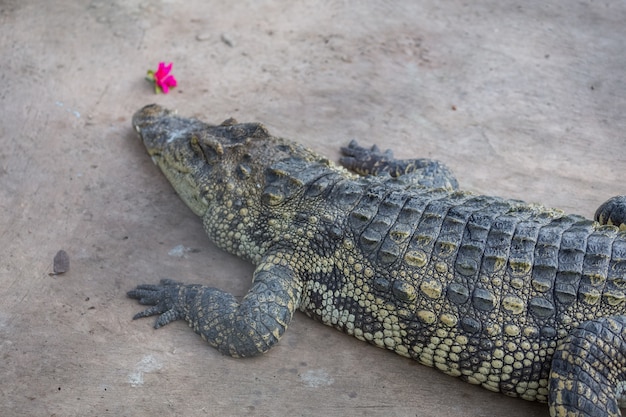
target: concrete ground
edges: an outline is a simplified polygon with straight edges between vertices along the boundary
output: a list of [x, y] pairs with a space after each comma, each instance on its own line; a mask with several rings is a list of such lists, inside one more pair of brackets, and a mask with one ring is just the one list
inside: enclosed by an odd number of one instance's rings
[[[248, 286], [253, 267], [215, 248], [204, 235], [200, 222], [182, 203], [142, 149], [129, 123], [132, 112], [152, 101], [216, 123], [231, 117], [265, 123], [272, 133], [300, 141], [333, 158], [351, 138], [392, 148], [402, 157], [435, 157], [448, 163], [465, 189], [540, 202], [588, 216], [608, 197], [624, 192], [626, 109], [626, 4], [608, 1], [381, 1], [156, 1], [0, 0], [0, 243], [0, 416], [289, 416], [548, 416], [547, 407], [489, 392], [353, 339], [298, 314], [280, 344], [265, 356], [247, 360], [228, 359], [207, 346], [180, 321], [155, 332], [152, 319], [130, 320], [142, 308], [124, 294], [136, 285], [170, 277], [187, 282], [208, 283], [243, 296]], [[180, 86], [168, 95], [156, 95], [143, 76], [160, 61], [171, 61]], [[70, 272], [51, 277], [53, 255], [63, 248], [71, 258]], [[180, 244], [189, 251], [171, 251]]]

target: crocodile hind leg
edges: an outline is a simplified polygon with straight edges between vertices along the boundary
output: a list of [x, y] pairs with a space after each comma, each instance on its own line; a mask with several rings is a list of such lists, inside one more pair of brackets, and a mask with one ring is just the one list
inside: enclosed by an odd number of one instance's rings
[[254, 273], [253, 286], [240, 303], [233, 295], [212, 287], [197, 285], [186, 285], [170, 280], [162, 280], [159, 285], [141, 285], [127, 294], [131, 298], [138, 299], [140, 304], [152, 306], [135, 315], [134, 319], [155, 315], [159, 315], [155, 323], [156, 329], [176, 320], [183, 319], [187, 321], [190, 327], [211, 345], [223, 353], [235, 357], [248, 357], [257, 355], [266, 351], [277, 342], [287, 328], [298, 305], [301, 293], [300, 282], [292, 269], [288, 266], [278, 265], [271, 260], [260, 263]]
[[353, 139], [346, 148], [342, 146], [341, 150], [344, 156], [339, 161], [344, 167], [362, 175], [376, 175], [387, 174], [424, 187], [435, 188], [458, 189], [458, 182], [451, 172], [445, 165], [438, 161], [430, 159], [415, 159], [401, 160], [395, 159], [391, 150], [381, 151], [376, 145], [368, 149], [360, 146]]
[[594, 217], [596, 221], [602, 224], [614, 225], [618, 227], [622, 230], [626, 231], [626, 196], [615, 196], [603, 203], [597, 210]]
[[557, 349], [552, 359], [549, 386], [549, 403], [551, 416], [583, 416], [587, 417], [604, 416], [621, 416], [618, 403], [625, 398], [626, 384], [626, 316], [613, 316], [585, 322], [575, 329], [571, 333]]

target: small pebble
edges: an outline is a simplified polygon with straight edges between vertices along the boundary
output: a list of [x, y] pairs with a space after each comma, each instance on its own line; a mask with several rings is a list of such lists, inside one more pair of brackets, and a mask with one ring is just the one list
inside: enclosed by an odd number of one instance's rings
[[55, 256], [53, 260], [53, 275], [57, 275], [65, 273], [69, 270], [70, 262], [69, 256], [65, 250], [59, 250]]
[[224, 33], [222, 33], [220, 37], [221, 41], [230, 47], [234, 47], [235, 45], [234, 41], [228, 34]]
[[197, 34], [195, 38], [198, 41], [205, 41], [210, 39], [211, 35], [208, 33], [200, 33], [202, 34]]

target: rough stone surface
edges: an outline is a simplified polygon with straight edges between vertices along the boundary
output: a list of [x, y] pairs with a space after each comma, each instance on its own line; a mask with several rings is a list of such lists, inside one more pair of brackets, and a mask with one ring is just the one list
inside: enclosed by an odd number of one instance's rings
[[[323, 154], [338, 157], [340, 147], [352, 139], [395, 149], [398, 157], [433, 157], [445, 162], [469, 190], [538, 202], [590, 217], [601, 202], [623, 191], [623, 133], [625, 129], [626, 6], [617, 2], [570, 3], [530, 1], [516, 7], [495, 2], [384, 2], [368, 3], [329, 1], [323, 3], [190, 1], [129, 2], [27, 1], [6, 0], [0, 3], [0, 105], [0, 200], [4, 214], [0, 221], [4, 257], [0, 270], [0, 352], [0, 415], [344, 415], [348, 414], [449, 416], [464, 415], [547, 416], [547, 406], [493, 394], [347, 337], [297, 314], [281, 343], [270, 354], [249, 360], [230, 359], [209, 348], [182, 323], [171, 324], [166, 335], [145, 330], [145, 324], [128, 320], [137, 309], [123, 294], [136, 285], [166, 276], [194, 283], [200, 280], [243, 296], [253, 267], [225, 254], [208, 242], [197, 218], [180, 201], [146, 155], [129, 123], [134, 110], [152, 101], [216, 121], [232, 117], [263, 122], [277, 135], [294, 138]], [[160, 61], [172, 61], [180, 86], [167, 96], [156, 96], [142, 77]], [[50, 277], [53, 257], [62, 246], [72, 260], [72, 269], [60, 277]], [[185, 258], [167, 255], [177, 244], [192, 249]], [[219, 38], [224, 32], [235, 41], [231, 48]]]

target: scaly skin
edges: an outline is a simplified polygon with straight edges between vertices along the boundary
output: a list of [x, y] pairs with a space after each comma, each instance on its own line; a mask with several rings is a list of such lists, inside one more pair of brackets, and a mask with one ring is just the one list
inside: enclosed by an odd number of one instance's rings
[[[390, 152], [362, 148], [353, 142], [345, 149], [342, 163], [360, 177], [295, 143], [271, 136], [262, 124], [238, 124], [231, 119], [218, 126], [180, 117], [156, 105], [149, 105], [134, 114], [133, 123], [149, 153], [188, 206], [202, 219], [207, 234], [218, 246], [256, 265], [251, 289], [241, 301], [216, 288], [164, 280], [158, 285], [142, 285], [127, 294], [150, 307], [134, 318], [158, 315], [155, 328], [182, 318], [210, 344], [226, 354], [240, 358], [264, 353], [282, 337], [296, 309], [341, 331], [486, 388], [522, 398], [549, 402], [551, 415], [617, 416], [626, 366], [626, 234], [610, 226], [537, 205], [456, 191], [457, 182], [443, 164], [429, 160], [396, 161]], [[624, 201], [617, 197], [599, 208], [597, 218], [615, 224], [624, 223]]]

